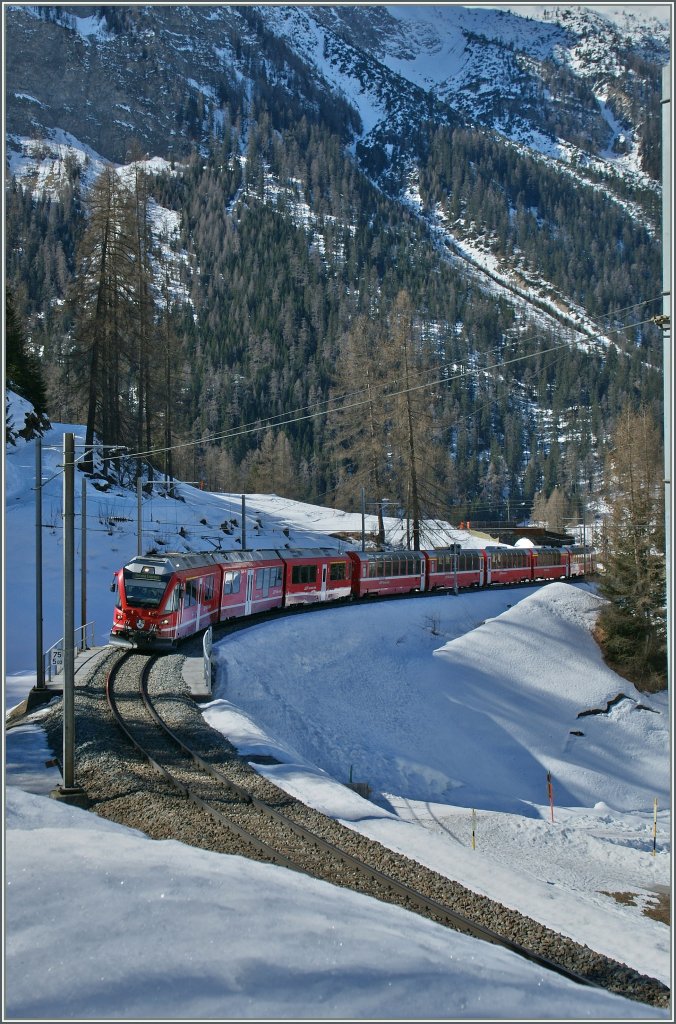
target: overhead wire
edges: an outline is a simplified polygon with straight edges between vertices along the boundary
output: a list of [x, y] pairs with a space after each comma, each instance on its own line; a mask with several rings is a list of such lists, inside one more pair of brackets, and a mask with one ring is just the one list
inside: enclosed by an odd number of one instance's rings
[[[371, 398], [339, 404], [340, 400], [332, 396], [315, 403], [269, 417], [263, 420], [258, 419], [242, 426], [166, 446], [161, 446], [109, 456], [108, 461], [143, 459], [149, 460], [153, 456], [190, 447], [232, 440], [250, 434], [283, 427], [329, 415], [363, 407], [371, 402]], [[413, 370], [409, 376], [415, 377], [424, 374], [433, 374], [435, 379], [390, 391], [383, 390], [400, 382], [399, 376], [376, 386], [383, 392], [383, 398], [396, 398], [408, 393], [452, 383], [467, 376], [486, 374], [505, 367], [555, 352], [561, 353], [570, 347], [571, 341], [567, 340], [543, 349], [484, 365], [462, 365], [460, 372], [439, 377], [440, 371], [459, 364], [456, 359], [421, 370]], [[634, 324], [603, 331], [584, 339], [585, 343], [600, 341], [603, 336], [651, 323], [652, 317]], [[94, 444], [75, 445], [84, 449], [83, 454], [75, 459], [75, 465], [79, 464], [91, 450], [97, 451], [98, 446]], [[519, 339], [507, 343], [512, 345], [545, 340], [542, 336], [533, 338]], [[340, 397], [349, 398], [363, 394], [366, 388], [359, 388]], [[636, 304], [626, 309], [637, 308], [655, 299]], [[58, 471], [44, 483], [49, 482], [59, 475]], [[475, 410], [466, 417], [472, 418], [479, 410]]]

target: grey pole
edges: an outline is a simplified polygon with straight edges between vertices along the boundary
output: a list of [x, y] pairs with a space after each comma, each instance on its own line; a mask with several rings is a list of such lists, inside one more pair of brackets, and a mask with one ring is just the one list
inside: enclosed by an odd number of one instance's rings
[[365, 551], [365, 491], [363, 487], [361, 489], [361, 546], [362, 553]]
[[63, 595], [64, 599], [63, 618], [63, 780], [65, 791], [74, 789], [74, 435], [66, 432], [64, 440], [63, 531], [63, 562], [64, 576]]
[[36, 566], [36, 689], [45, 690], [43, 646], [43, 618], [42, 595], [43, 584], [42, 577], [42, 468], [41, 439], [39, 435], [36, 439], [36, 461], [35, 465], [36, 487], [35, 514], [35, 544]]
[[137, 555], [142, 556], [142, 486], [141, 477], [139, 476], [137, 480]]
[[246, 522], [246, 498], [244, 494], [241, 496], [242, 508], [242, 514], [241, 512], [242, 519], [241, 540], [242, 550], [247, 550]]
[[672, 183], [671, 148], [671, 63], [663, 67], [662, 82], [662, 264], [663, 298], [662, 312], [663, 344], [664, 431], [664, 483], [665, 529], [666, 597], [667, 658], [668, 685], [672, 684], [672, 662], [673, 644], [671, 615], [672, 609], [671, 586], [671, 554], [672, 502], [671, 481], [673, 452], [672, 447], [672, 419], [673, 413], [671, 401], [672, 372], [671, 349], [671, 278], [672, 274], [671, 253], [671, 195]]
[[82, 521], [81, 526], [81, 623], [82, 629], [81, 648], [84, 652], [86, 648], [87, 598], [86, 574], [87, 564], [87, 534], [86, 511], [86, 478], [83, 474], [82, 479], [81, 512]]

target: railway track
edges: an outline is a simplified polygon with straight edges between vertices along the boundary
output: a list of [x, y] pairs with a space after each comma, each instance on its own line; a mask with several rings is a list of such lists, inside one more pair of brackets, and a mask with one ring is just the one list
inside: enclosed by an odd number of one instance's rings
[[[170, 836], [222, 852], [236, 853], [284, 866], [406, 908], [462, 933], [505, 947], [546, 970], [553, 971], [583, 985], [604, 988], [651, 1005], [668, 1006], [669, 988], [479, 895], [307, 808], [252, 770], [221, 737], [207, 726], [191, 699], [178, 691], [165, 670], [169, 661], [181, 661], [180, 656], [162, 657], [115, 651], [106, 670], [105, 690], [110, 711], [121, 734], [153, 776], [143, 796], [135, 789], [136, 804], [145, 804], [146, 826], [127, 819], [156, 837]], [[102, 800], [98, 812], [120, 820], [112, 804]], [[155, 809], [146, 821], [149, 806]], [[138, 762], [132, 770], [138, 777]]]

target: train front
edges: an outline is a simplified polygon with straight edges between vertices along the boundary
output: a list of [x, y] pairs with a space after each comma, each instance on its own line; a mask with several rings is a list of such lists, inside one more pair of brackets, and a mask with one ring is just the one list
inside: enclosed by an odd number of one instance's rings
[[175, 645], [179, 591], [173, 565], [165, 558], [143, 557], [139, 556], [114, 574], [111, 590], [116, 591], [118, 596], [113, 616], [113, 624], [109, 639], [109, 644], [130, 649], [153, 650], [171, 650]]

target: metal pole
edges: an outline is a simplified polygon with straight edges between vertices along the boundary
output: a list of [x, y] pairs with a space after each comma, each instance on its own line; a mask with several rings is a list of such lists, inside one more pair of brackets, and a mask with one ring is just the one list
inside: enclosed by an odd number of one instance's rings
[[86, 648], [87, 596], [86, 576], [87, 562], [87, 535], [86, 512], [86, 478], [83, 474], [82, 479], [81, 514], [82, 519], [81, 528], [81, 623], [82, 629], [81, 648], [84, 652]]
[[63, 618], [63, 781], [65, 790], [74, 789], [74, 434], [66, 433], [64, 437], [63, 533], [63, 562], [64, 576], [63, 595], [64, 599]]
[[35, 546], [36, 568], [36, 689], [45, 690], [43, 644], [42, 569], [42, 470], [41, 439], [39, 435], [36, 439], [36, 460], [35, 465], [36, 487], [35, 514]]
[[667, 671], [668, 686], [672, 685], [673, 678], [672, 669], [673, 641], [671, 616], [672, 612], [671, 584], [672, 578], [671, 560], [672, 498], [671, 486], [673, 453], [671, 389], [672, 385], [671, 328], [671, 279], [672, 275], [671, 252], [671, 199], [672, 179], [671, 156], [671, 63], [663, 67], [662, 86], [662, 262], [663, 299], [662, 312], [663, 346], [664, 428], [664, 485], [665, 531], [666, 601]]
[[241, 495], [242, 511], [242, 521], [241, 538], [242, 550], [247, 550], [246, 523], [246, 499], [245, 495]]
[[137, 555], [142, 556], [142, 486], [141, 477], [139, 476], [137, 480]]
[[361, 546], [362, 553], [365, 551], [365, 491], [363, 487], [361, 489]]

